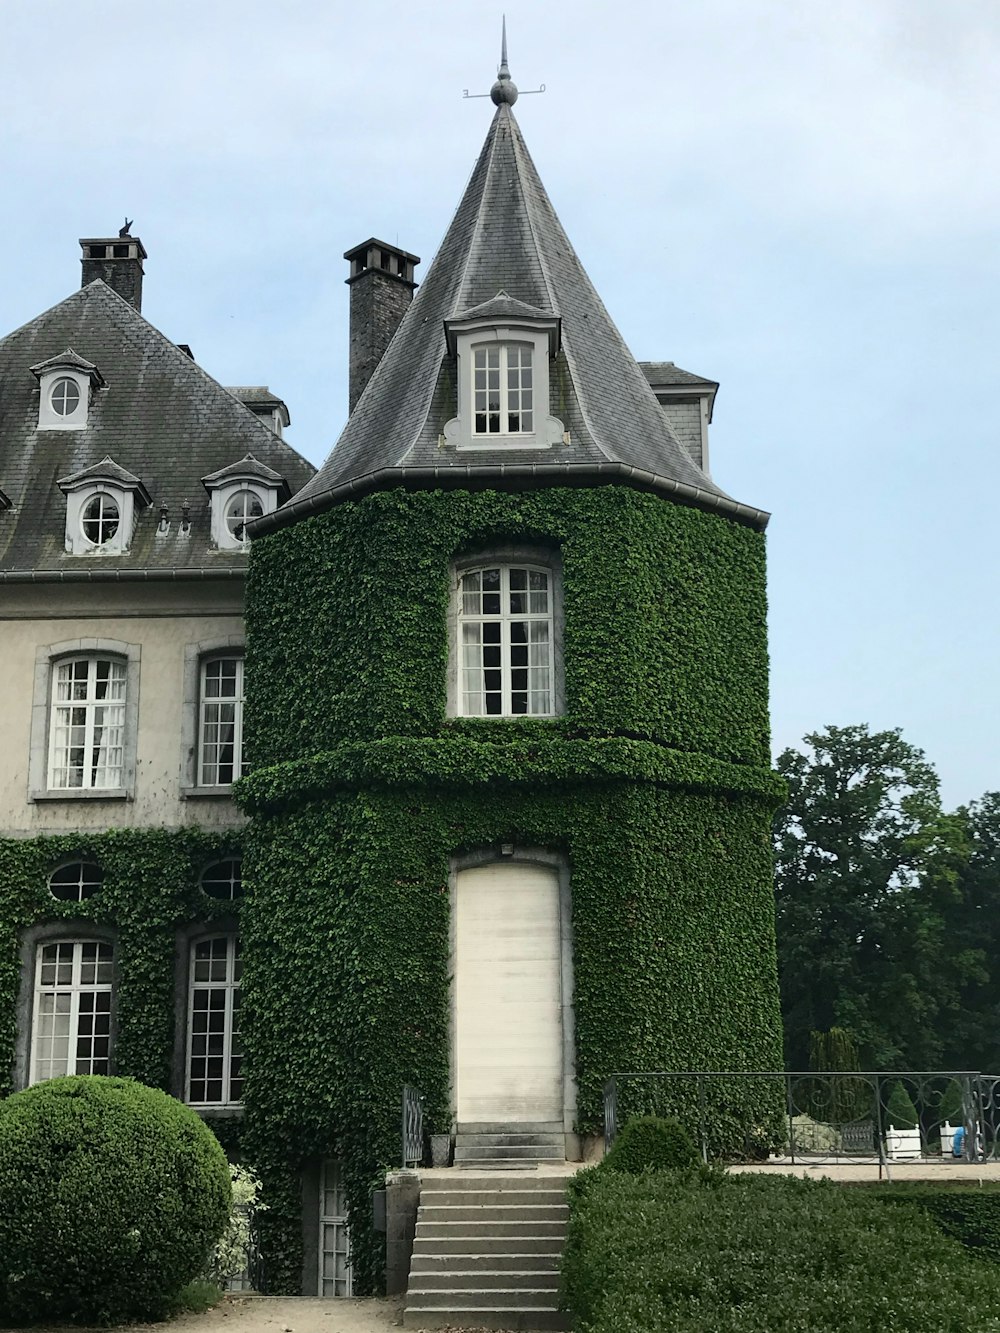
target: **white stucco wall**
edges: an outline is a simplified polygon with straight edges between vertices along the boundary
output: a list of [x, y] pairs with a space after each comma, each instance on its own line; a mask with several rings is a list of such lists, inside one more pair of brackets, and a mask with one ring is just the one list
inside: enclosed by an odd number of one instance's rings
[[[217, 827], [241, 822], [230, 798], [183, 796], [194, 738], [191, 675], [191, 645], [242, 643], [242, 583], [217, 583], [5, 586], [0, 597], [0, 670], [4, 701], [0, 714], [0, 835], [21, 835], [89, 828], [199, 825]], [[32, 717], [37, 700], [37, 662], [48, 646], [80, 640], [117, 641], [139, 649], [135, 782], [127, 800], [92, 797], [32, 799], [29, 769], [32, 743], [41, 740], [37, 708], [33, 738]]]

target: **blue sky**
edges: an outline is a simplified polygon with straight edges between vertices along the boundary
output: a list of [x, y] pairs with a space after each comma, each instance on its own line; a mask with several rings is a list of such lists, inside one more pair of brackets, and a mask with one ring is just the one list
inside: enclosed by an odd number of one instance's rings
[[[516, 114], [548, 190], [580, 256], [637, 358], [670, 360], [721, 382], [711, 440], [714, 478], [733, 495], [774, 512], [769, 531], [773, 726], [777, 749], [828, 723], [899, 727], [937, 766], [949, 806], [1000, 787], [1000, 711], [997, 707], [997, 364], [1000, 345], [1000, 9], [993, 0], [702, 1], [696, 6], [576, 0], [573, 6], [506, 0], [512, 74], [522, 90], [547, 84], [545, 95], [520, 99]], [[462, 99], [462, 89], [486, 92], [495, 74], [501, 6], [450, 3], [346, 3], [110, 0], [90, 11], [61, 0], [6, 7], [0, 153], [4, 255], [0, 324], [8, 331], [70, 293], [79, 282], [77, 237], [115, 232], [127, 212], [148, 250], [143, 313], [225, 384], [267, 383], [289, 403], [290, 441], [316, 463], [332, 448], [346, 415], [347, 297], [342, 251], [373, 234], [432, 259], [487, 130], [492, 104]]]

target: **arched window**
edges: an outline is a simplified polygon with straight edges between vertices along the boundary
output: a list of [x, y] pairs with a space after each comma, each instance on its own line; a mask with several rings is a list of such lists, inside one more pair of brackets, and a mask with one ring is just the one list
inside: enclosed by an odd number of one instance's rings
[[242, 967], [240, 940], [235, 934], [196, 939], [191, 945], [189, 965], [188, 1032], [186, 1098], [191, 1104], [221, 1106], [238, 1104], [242, 1097], [242, 1050], [239, 1027]]
[[555, 710], [553, 622], [553, 571], [535, 564], [498, 562], [465, 569], [458, 576], [458, 712], [464, 716], [552, 716]]
[[49, 889], [53, 896], [61, 901], [78, 902], [90, 897], [97, 893], [103, 885], [104, 876], [100, 866], [93, 862], [78, 861], [55, 868], [49, 878]]
[[70, 939], [39, 944], [36, 952], [29, 1082], [33, 1083], [70, 1074], [108, 1074], [110, 1070], [111, 1016], [113, 975], [113, 946], [106, 943]]

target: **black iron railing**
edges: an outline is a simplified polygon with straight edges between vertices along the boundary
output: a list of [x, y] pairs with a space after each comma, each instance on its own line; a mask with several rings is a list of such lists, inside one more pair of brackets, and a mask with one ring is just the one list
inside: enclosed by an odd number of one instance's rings
[[657, 1071], [615, 1074], [604, 1086], [605, 1146], [609, 1149], [622, 1125], [633, 1116], [650, 1114], [677, 1118], [689, 1129], [705, 1161], [717, 1156], [758, 1160], [782, 1158], [793, 1162], [869, 1161], [883, 1166], [895, 1161], [920, 1160], [980, 1161], [995, 1154], [1000, 1133], [1000, 1075], [985, 1075], [975, 1071], [864, 1071], [851, 1073], [778, 1071]]
[[424, 1155], [423, 1111], [424, 1095], [419, 1089], [411, 1085], [404, 1085], [402, 1092], [402, 1167], [417, 1166], [422, 1163]]

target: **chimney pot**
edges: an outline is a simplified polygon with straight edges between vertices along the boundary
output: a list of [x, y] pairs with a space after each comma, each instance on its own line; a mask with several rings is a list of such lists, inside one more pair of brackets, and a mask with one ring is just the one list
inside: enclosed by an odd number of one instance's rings
[[80, 238], [82, 271], [81, 285], [85, 286], [97, 279], [101, 279], [137, 310], [141, 312], [143, 260], [148, 256], [139, 238], [128, 236]]

